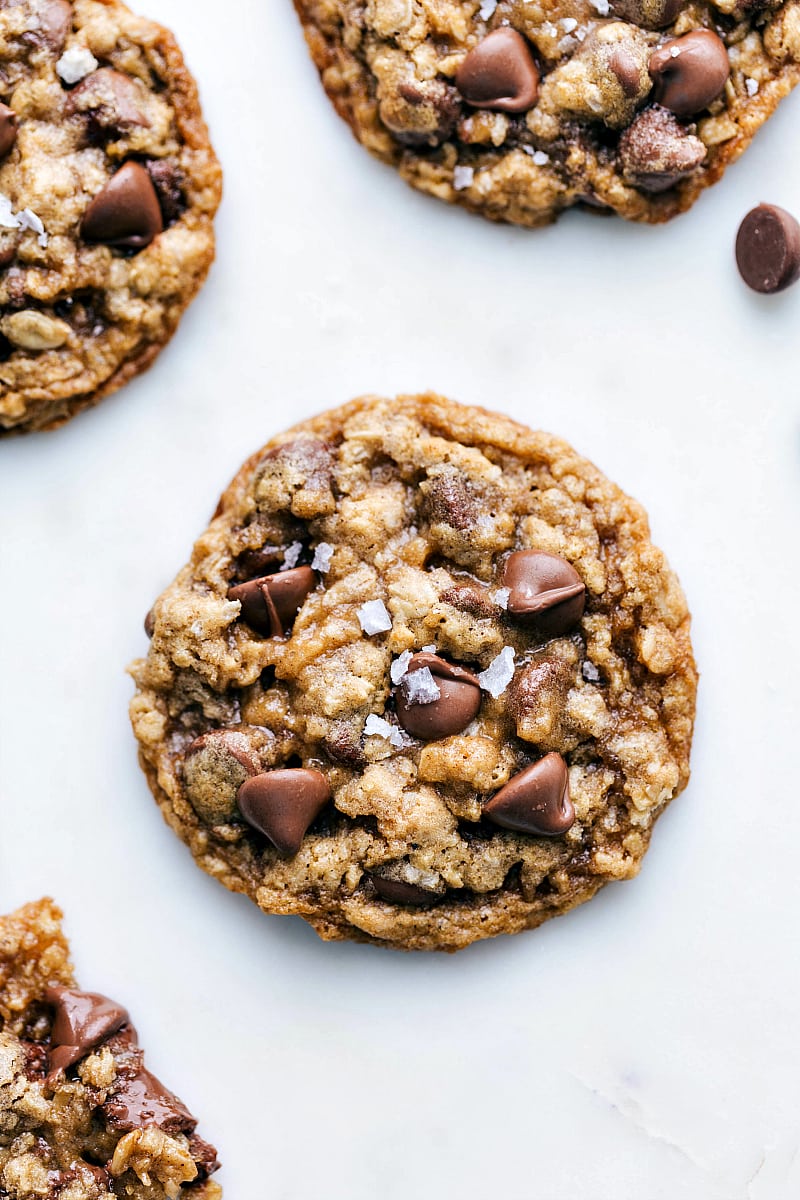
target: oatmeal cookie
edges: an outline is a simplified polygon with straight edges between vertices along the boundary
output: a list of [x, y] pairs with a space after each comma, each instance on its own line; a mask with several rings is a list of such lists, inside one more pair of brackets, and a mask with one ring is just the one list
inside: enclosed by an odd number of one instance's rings
[[213, 218], [220, 199], [221, 175], [201, 114], [197, 90], [170, 32], [130, 12], [119, 0], [3, 0], [0, 8], [0, 433], [53, 428], [113, 391], [150, 365], [174, 332], [181, 315], [204, 280], [214, 256]]
[[652, 546], [644, 511], [562, 441], [487, 412], [426, 395], [389, 401], [366, 397], [304, 423], [271, 441], [240, 469], [185, 567], [148, 613], [149, 655], [131, 666], [138, 690], [130, 710], [144, 770], [163, 814], [205, 871], [269, 912], [300, 914], [326, 939], [350, 938], [408, 949], [456, 949], [480, 938], [527, 929], [586, 900], [606, 882], [636, 874], [656, 818], [687, 783], [696, 685], [685, 599], [661, 552]]
[[0, 919], [0, 1195], [6, 1200], [98, 1200], [121, 1195], [135, 1200], [220, 1200], [223, 1192], [209, 1177], [217, 1168], [216, 1151], [194, 1132], [197, 1122], [181, 1101], [145, 1068], [137, 1036], [126, 1009], [104, 996], [76, 988], [58, 908], [48, 898]]
[[295, 0], [310, 50], [330, 99], [367, 149], [394, 166], [415, 187], [498, 220], [530, 226], [544, 225], [578, 203], [635, 220], [659, 223], [683, 211], [743, 152], [753, 135], [800, 78], [800, 0], [547, 0]]

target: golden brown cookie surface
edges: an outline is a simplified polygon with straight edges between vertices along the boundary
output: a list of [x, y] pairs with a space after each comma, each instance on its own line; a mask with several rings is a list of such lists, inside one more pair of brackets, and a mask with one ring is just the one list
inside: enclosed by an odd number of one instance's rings
[[659, 223], [683, 211], [743, 152], [753, 135], [800, 78], [800, 0], [716, 0], [691, 4], [674, 0], [420, 0], [295, 0], [309, 46], [329, 97], [364, 146], [399, 170], [414, 187], [496, 219], [532, 226], [549, 223], [564, 209], [579, 203], [636, 220]]
[[367, 939], [403, 948], [456, 949], [478, 938], [529, 928], [589, 897], [606, 881], [635, 875], [656, 817], [687, 782], [696, 682], [685, 600], [661, 553], [651, 545], [644, 511], [564, 443], [490, 413], [429, 395], [388, 401], [366, 398], [307, 422], [272, 441], [241, 468], [185, 567], [149, 613], [150, 653], [132, 668], [139, 689], [130, 709], [144, 769], [163, 814], [206, 871], [271, 912], [301, 914], [325, 938]]
[[53, 427], [113, 391], [149, 365], [174, 332], [181, 315], [204, 280], [214, 256], [213, 217], [220, 199], [221, 175], [201, 114], [197, 90], [171, 33], [132, 12], [118, 0], [15, 0], [0, 7], [0, 402], [0, 434]]

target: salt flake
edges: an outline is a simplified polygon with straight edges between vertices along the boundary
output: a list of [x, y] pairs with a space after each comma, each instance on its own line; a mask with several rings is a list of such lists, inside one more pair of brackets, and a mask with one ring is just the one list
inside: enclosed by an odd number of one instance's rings
[[585, 681], [593, 683], [598, 683], [600, 680], [600, 674], [597, 667], [591, 661], [587, 660], [582, 664], [582, 676]]
[[293, 542], [284, 553], [284, 561], [280, 569], [282, 571], [290, 569], [296, 566], [297, 562], [302, 551], [303, 547], [301, 542]]
[[494, 591], [492, 598], [497, 605], [504, 610], [507, 610], [508, 606], [508, 602], [510, 595], [510, 588], [499, 588]]
[[565, 33], [570, 33], [578, 27], [578, 21], [574, 18], [570, 17], [560, 19], [558, 23]]
[[472, 167], [466, 166], [455, 166], [453, 174], [453, 186], [456, 191], [463, 190], [470, 187], [474, 181], [474, 171]]
[[543, 151], [537, 150], [532, 154], [533, 162], [537, 165], [542, 166], [546, 164], [550, 161], [549, 155]]
[[393, 684], [398, 685], [401, 681], [406, 673], [411, 660], [413, 656], [411, 650], [406, 650], [391, 664], [390, 671], [390, 676]]
[[39, 245], [43, 248], [47, 246], [49, 240], [42, 221], [30, 208], [27, 207], [17, 214], [18, 227], [22, 230], [30, 229], [38, 235], [37, 240]]
[[427, 705], [440, 699], [441, 691], [428, 667], [424, 667], [404, 675], [402, 683], [403, 689], [408, 705]]
[[758, 93], [759, 89], [759, 82], [753, 78], [747, 77], [744, 82], [746, 90], [749, 96], [752, 96]]
[[391, 745], [400, 748], [406, 743], [401, 731], [384, 719], [374, 714], [369, 714], [366, 720], [364, 730], [365, 736], [377, 736], [389, 741]]
[[98, 62], [86, 46], [74, 45], [65, 51], [56, 64], [56, 70], [61, 79], [68, 84], [75, 84], [98, 67]]
[[599, 15], [604, 17], [609, 15], [610, 11], [610, 4], [609, 0], [590, 0], [590, 2]]
[[480, 686], [496, 699], [503, 694], [513, 678], [515, 672], [514, 649], [506, 645], [485, 670], [478, 675]]
[[366, 634], [371, 635], [391, 630], [392, 626], [391, 618], [382, 600], [366, 601], [357, 611], [358, 619], [362, 629]]
[[497, 7], [497, 0], [482, 0], [479, 12], [480, 17], [484, 20], [488, 20], [494, 13]]
[[325, 573], [329, 570], [331, 559], [334, 549], [333, 545], [323, 542], [318, 544], [315, 550], [311, 565], [312, 569]]

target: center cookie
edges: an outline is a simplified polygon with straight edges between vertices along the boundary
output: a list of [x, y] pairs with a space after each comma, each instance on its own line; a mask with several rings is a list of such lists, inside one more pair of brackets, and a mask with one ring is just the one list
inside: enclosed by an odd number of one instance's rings
[[270, 442], [241, 468], [181, 573], [148, 613], [149, 655], [131, 668], [139, 690], [130, 708], [143, 766], [163, 814], [206, 871], [270, 912], [300, 914], [326, 939], [353, 938], [409, 949], [458, 949], [480, 938], [527, 929], [590, 898], [604, 883], [636, 874], [655, 819], [687, 783], [696, 685], [685, 599], [661, 552], [651, 545], [644, 511], [563, 442], [493, 414], [429, 395], [388, 401], [366, 398], [307, 422]]
[[535, 227], [551, 221], [564, 209], [579, 203], [641, 221], [661, 222], [684, 210], [743, 152], [755, 132], [800, 78], [800, 0], [715, 0], [686, 3], [679, 0], [413, 0], [295, 0], [312, 55], [332, 102], [366, 147], [399, 170], [412, 186], [496, 219]]

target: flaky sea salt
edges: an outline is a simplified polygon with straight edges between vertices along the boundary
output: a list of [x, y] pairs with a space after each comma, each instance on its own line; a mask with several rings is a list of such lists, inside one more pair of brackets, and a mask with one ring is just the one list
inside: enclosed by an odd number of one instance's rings
[[560, 19], [558, 23], [563, 31], [566, 33], [570, 33], [578, 27], [578, 21], [574, 18], [570, 17]]
[[759, 82], [753, 78], [747, 77], [744, 82], [746, 90], [749, 96], [752, 96], [758, 93], [759, 89]]
[[488, 20], [494, 13], [497, 7], [497, 0], [482, 0], [479, 12], [480, 17], [484, 20]]
[[495, 657], [486, 670], [480, 673], [478, 677], [481, 688], [487, 691], [493, 698], [497, 698], [504, 693], [514, 675], [515, 670], [514, 653], [513, 648], [505, 646], [501, 652]]
[[37, 233], [39, 246], [46, 247], [49, 240], [42, 221], [31, 209], [26, 207], [19, 212], [15, 213], [11, 202], [7, 196], [0, 194], [0, 227], [10, 229], [31, 230]]
[[284, 553], [284, 560], [280, 570], [282, 571], [290, 569], [296, 566], [297, 562], [302, 551], [303, 547], [301, 542], [293, 542]]
[[318, 544], [315, 550], [311, 565], [312, 569], [325, 573], [329, 570], [331, 559], [334, 549], [332, 544], [322, 542]]
[[392, 626], [391, 618], [382, 600], [366, 601], [357, 611], [358, 619], [362, 629], [366, 634], [371, 635], [391, 630]]
[[378, 736], [387, 740], [396, 748], [402, 747], [405, 743], [405, 739], [401, 731], [384, 719], [374, 714], [370, 714], [365, 721], [364, 732], [365, 736]]
[[499, 588], [494, 591], [491, 597], [498, 606], [503, 610], [507, 610], [510, 593], [510, 588]]
[[436, 702], [441, 696], [441, 692], [429, 668], [424, 667], [406, 674], [402, 681], [402, 686], [408, 705], [425, 705]]
[[539, 150], [536, 150], [532, 157], [535, 164], [542, 166], [546, 164], [550, 161], [549, 155], [543, 151]]
[[472, 167], [468, 166], [455, 166], [453, 173], [453, 186], [456, 191], [463, 190], [470, 187], [474, 180], [474, 171]]
[[591, 683], [597, 683], [600, 679], [600, 674], [596, 666], [591, 661], [587, 660], [582, 664], [582, 675], [584, 680]]
[[436, 647], [433, 643], [422, 647], [422, 652], [431, 653], [436, 653]]
[[75, 84], [98, 67], [98, 62], [86, 46], [74, 45], [65, 51], [56, 64], [56, 70], [61, 79], [68, 84]]
[[407, 650], [402, 653], [391, 665], [390, 670], [390, 676], [393, 684], [398, 685], [401, 681], [406, 673], [413, 655], [411, 651]]
[[590, 2], [599, 15], [604, 17], [609, 15], [610, 11], [610, 4], [609, 0], [590, 0]]

